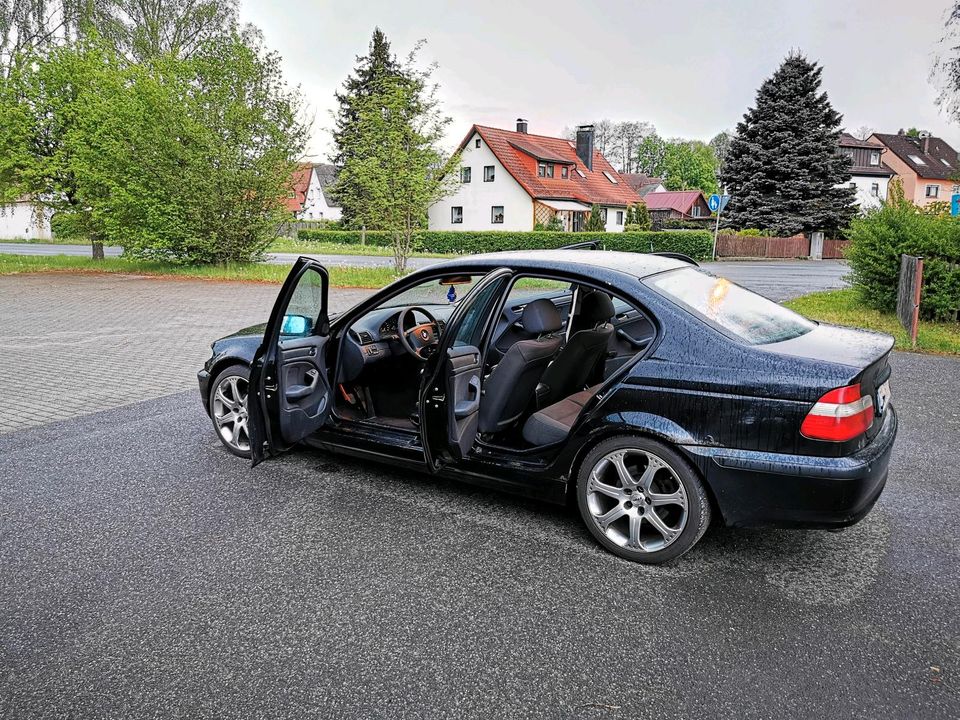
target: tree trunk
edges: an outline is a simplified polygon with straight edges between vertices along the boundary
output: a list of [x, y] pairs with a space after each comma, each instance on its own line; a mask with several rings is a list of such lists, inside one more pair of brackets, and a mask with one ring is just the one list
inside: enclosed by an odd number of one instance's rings
[[104, 260], [104, 249], [102, 241], [95, 239], [91, 239], [92, 249], [92, 256], [93, 260]]

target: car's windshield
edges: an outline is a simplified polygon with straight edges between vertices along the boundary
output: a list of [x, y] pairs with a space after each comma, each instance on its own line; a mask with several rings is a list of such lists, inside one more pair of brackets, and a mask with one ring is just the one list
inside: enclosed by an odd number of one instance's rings
[[418, 306], [454, 305], [467, 295], [473, 287], [484, 275], [465, 275], [445, 277], [439, 279], [435, 278], [407, 289], [385, 301], [379, 308]]
[[679, 305], [716, 324], [750, 344], [756, 345], [773, 343], [791, 339], [802, 335], [814, 328], [815, 324], [790, 310], [774, 302], [741, 287], [724, 278], [719, 278], [692, 268], [683, 268], [655, 276], [647, 282], [656, 290]]

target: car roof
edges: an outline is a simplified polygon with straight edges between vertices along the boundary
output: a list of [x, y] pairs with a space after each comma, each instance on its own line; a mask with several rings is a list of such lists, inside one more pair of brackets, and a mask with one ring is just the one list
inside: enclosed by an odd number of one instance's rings
[[619, 274], [640, 278], [670, 270], [690, 266], [687, 262], [664, 256], [642, 253], [579, 249], [575, 250], [525, 250], [466, 255], [456, 259], [432, 265], [425, 269], [432, 271], [443, 270], [461, 270], [468, 267], [522, 267], [530, 269], [555, 270], [580, 273], [601, 279], [604, 275]]

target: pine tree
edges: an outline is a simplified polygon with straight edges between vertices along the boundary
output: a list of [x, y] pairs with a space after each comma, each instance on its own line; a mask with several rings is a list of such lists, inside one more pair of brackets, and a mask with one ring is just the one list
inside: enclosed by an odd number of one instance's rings
[[354, 73], [345, 80], [342, 91], [334, 93], [339, 106], [335, 116], [335, 126], [332, 132], [335, 150], [331, 159], [338, 168], [342, 168], [353, 155], [353, 150], [359, 141], [358, 134], [358, 106], [380, 86], [384, 78], [403, 75], [403, 69], [390, 49], [390, 44], [385, 35], [378, 27], [374, 29], [367, 56], [357, 56]]
[[820, 91], [822, 68], [799, 54], [790, 54], [772, 77], [764, 81], [757, 93], [755, 107], [748, 110], [737, 127], [722, 173], [722, 180], [732, 197], [725, 213], [727, 223], [736, 228], [757, 228], [787, 235], [818, 230], [835, 232], [846, 227], [854, 214], [854, 191], [847, 186], [850, 176], [850, 160], [837, 152], [842, 116], [833, 109], [825, 92]]
[[630, 224], [636, 227], [632, 229], [641, 230], [650, 230], [652, 226], [651, 218], [647, 206], [643, 201], [630, 207]]
[[588, 232], [605, 232], [605, 223], [599, 204], [593, 204], [588, 218], [584, 225], [583, 231]]

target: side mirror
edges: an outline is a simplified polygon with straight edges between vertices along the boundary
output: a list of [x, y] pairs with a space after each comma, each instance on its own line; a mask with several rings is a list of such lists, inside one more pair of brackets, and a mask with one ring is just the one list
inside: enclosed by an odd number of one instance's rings
[[310, 318], [302, 315], [284, 315], [280, 331], [281, 335], [303, 336], [308, 334], [311, 330], [312, 326]]

